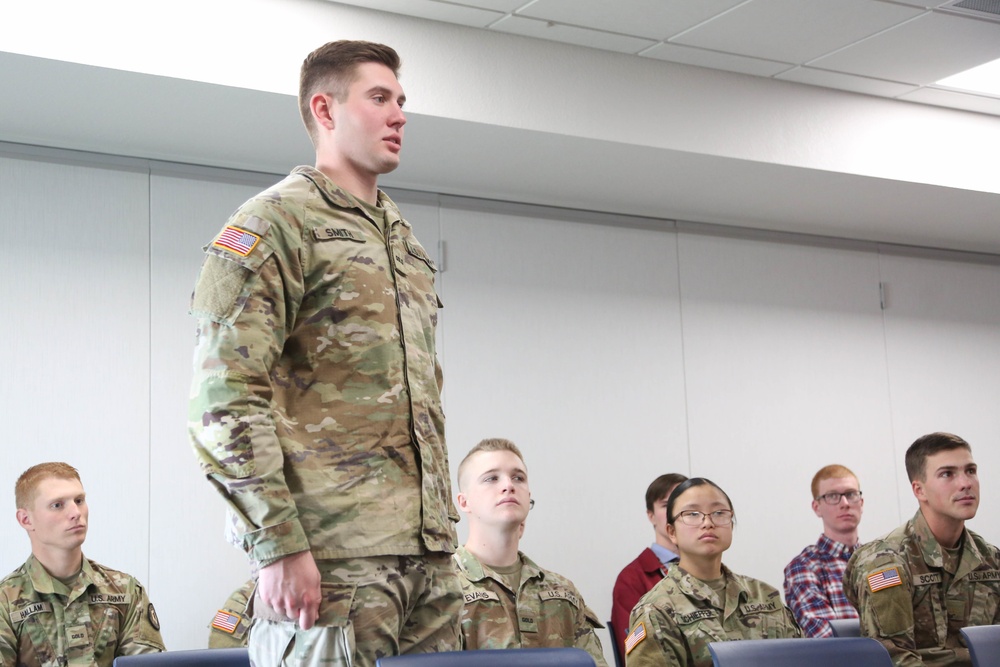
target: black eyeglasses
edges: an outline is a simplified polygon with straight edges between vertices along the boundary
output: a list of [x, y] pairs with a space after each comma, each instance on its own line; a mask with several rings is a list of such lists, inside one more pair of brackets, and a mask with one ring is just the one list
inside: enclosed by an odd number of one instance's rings
[[679, 520], [685, 525], [694, 527], [702, 525], [703, 521], [706, 516], [710, 518], [712, 524], [716, 526], [727, 526], [732, 523], [734, 513], [730, 510], [719, 510], [709, 513], [705, 513], [698, 511], [685, 511], [678, 513], [675, 517], [675, 521]]
[[849, 491], [840, 493], [838, 492], [833, 492], [822, 495], [816, 498], [817, 502], [821, 500], [827, 504], [831, 505], [835, 505], [839, 504], [842, 498], [846, 499], [850, 504], [854, 504], [860, 501], [862, 497], [862, 491]]

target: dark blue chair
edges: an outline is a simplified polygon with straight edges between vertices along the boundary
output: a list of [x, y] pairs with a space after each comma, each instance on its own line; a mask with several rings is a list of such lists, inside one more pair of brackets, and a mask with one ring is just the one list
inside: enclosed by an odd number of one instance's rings
[[860, 619], [836, 619], [828, 621], [833, 632], [834, 637], [840, 638], [857, 637], [861, 637]]
[[377, 660], [376, 667], [595, 667], [595, 662], [586, 651], [576, 648], [532, 648], [528, 649], [507, 649], [460, 651], [433, 653], [419, 653], [385, 657]]
[[960, 630], [970, 651], [972, 667], [995, 667], [1000, 666], [1000, 626], [992, 625], [966, 627]]
[[800, 667], [805, 664], [811, 667], [842, 667], [847, 664], [853, 667], [892, 667], [892, 661], [885, 647], [876, 640], [868, 638], [817, 638], [813, 639], [768, 639], [716, 642], [710, 643], [709, 648], [715, 667]]
[[606, 626], [609, 632], [610, 640], [612, 645], [615, 664], [615, 667], [625, 667], [625, 661], [622, 652], [623, 647], [618, 644], [613, 624], [611, 620], [606, 621]]
[[209, 649], [174, 651], [142, 654], [130, 656], [118, 656], [113, 663], [113, 667], [249, 667], [250, 663], [247, 648], [228, 648], [226, 649]]

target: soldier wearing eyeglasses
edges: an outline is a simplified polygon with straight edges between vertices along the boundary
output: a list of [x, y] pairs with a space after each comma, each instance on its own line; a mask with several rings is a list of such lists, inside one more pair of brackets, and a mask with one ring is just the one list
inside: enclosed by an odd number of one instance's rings
[[791, 638], [801, 637], [801, 632], [789, 610], [783, 604], [778, 590], [759, 580], [733, 573], [722, 562], [722, 554], [731, 546], [735, 519], [732, 503], [726, 493], [711, 481], [703, 478], [692, 478], [679, 485], [671, 494], [667, 504], [668, 534], [678, 548], [679, 562], [668, 570], [665, 577], [642, 598], [632, 611], [629, 632], [625, 639], [626, 667], [710, 667], [713, 662], [708, 646], [711, 642], [746, 639]]
[[859, 543], [858, 533], [864, 502], [856, 475], [846, 467], [834, 464], [823, 467], [813, 477], [811, 486], [813, 512], [823, 521], [823, 532], [816, 543], [808, 546], [787, 565], [784, 571], [784, 583], [785, 599], [807, 637], [833, 637], [828, 620], [859, 617], [843, 592], [843, 577], [848, 561]]
[[920, 437], [908, 449], [905, 456], [906, 470], [919, 507], [913, 518], [887, 535], [859, 547], [848, 564], [844, 580], [845, 594], [860, 612], [862, 634], [881, 641], [898, 667], [971, 666], [971, 655], [960, 634], [961, 627], [1000, 624], [1000, 550], [964, 526], [966, 521], [975, 517], [979, 504], [980, 483], [969, 443], [956, 435], [939, 432]]

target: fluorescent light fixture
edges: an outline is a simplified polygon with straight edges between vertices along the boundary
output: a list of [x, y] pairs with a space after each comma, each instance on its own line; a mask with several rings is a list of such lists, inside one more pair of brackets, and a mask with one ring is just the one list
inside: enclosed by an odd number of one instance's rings
[[1000, 58], [940, 80], [935, 83], [942, 86], [996, 97], [1000, 97]]

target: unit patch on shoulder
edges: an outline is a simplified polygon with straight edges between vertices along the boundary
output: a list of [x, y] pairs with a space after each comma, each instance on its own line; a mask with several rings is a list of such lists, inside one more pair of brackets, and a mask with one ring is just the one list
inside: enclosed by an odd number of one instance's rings
[[240, 621], [240, 617], [226, 610], [221, 609], [217, 611], [211, 625], [213, 628], [229, 634], [234, 633]]
[[235, 253], [245, 257], [249, 255], [261, 240], [260, 236], [231, 225], [224, 229], [212, 244], [212, 245]]
[[886, 588], [903, 585], [899, 573], [898, 568], [893, 567], [873, 573], [867, 576], [867, 580], [872, 593]]
[[626, 636], [624, 644], [626, 656], [639, 644], [645, 639], [647, 635], [645, 627], [643, 622], [641, 622]]

